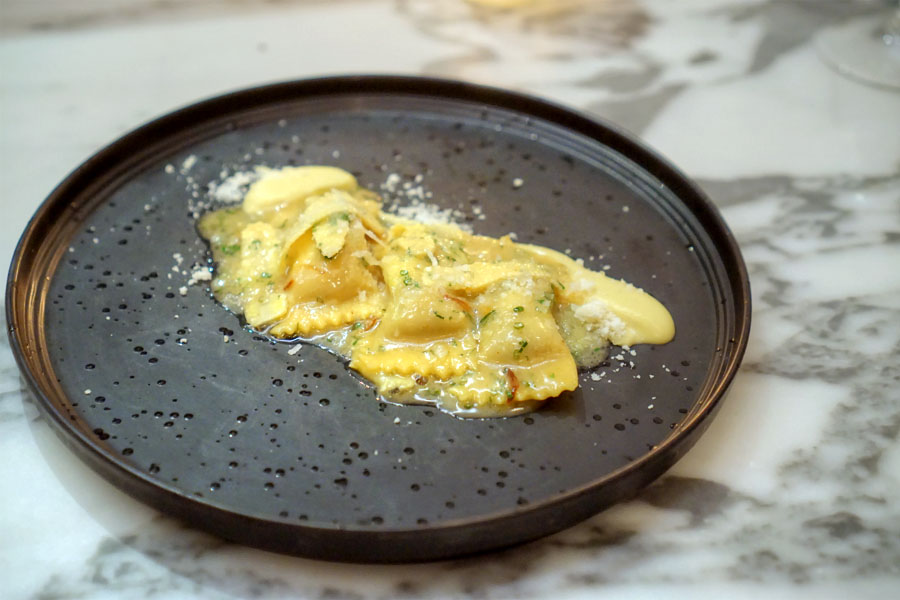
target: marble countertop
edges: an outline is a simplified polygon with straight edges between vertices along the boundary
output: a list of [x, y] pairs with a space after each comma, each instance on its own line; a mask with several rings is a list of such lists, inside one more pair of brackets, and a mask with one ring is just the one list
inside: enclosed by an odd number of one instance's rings
[[401, 73], [451, 77], [533, 93], [606, 118], [635, 133], [697, 180], [722, 211], [743, 249], [754, 292], [753, 329], [745, 361], [723, 408], [699, 443], [669, 472], [638, 496], [562, 533], [501, 553], [425, 565], [373, 566], [336, 564], [276, 555], [223, 543], [149, 509], [108, 484], [66, 450], [24, 395], [5, 335], [0, 342], [0, 593], [3, 598], [542, 598], [783, 598], [894, 597], [900, 587], [900, 201], [900, 91], [867, 86], [826, 66], [816, 48], [824, 30], [866, 24], [880, 3], [770, 0], [589, 0], [529, 1], [505, 10], [457, 0], [376, 0], [178, 3], [118, 0], [17, 2], [0, 5], [0, 180], [4, 192], [0, 258], [7, 265], [26, 221], [56, 184], [97, 149], [156, 115], [218, 93], [279, 80], [343, 73]]

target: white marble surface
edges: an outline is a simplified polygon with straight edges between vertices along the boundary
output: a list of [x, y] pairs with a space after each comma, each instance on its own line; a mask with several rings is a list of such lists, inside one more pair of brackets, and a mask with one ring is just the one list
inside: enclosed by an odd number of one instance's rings
[[821, 29], [873, 12], [878, 2], [703, 0], [590, 0], [533, 1], [516, 10], [496, 11], [455, 0], [163, 3], [119, 0], [19, 2], [0, 3], [0, 170], [5, 214], [0, 225], [0, 259], [8, 265], [18, 236], [38, 204], [69, 171], [103, 145], [155, 115], [216, 93], [266, 82], [325, 74], [381, 72], [448, 76], [528, 91], [613, 120], [633, 131], [698, 180], [720, 207], [744, 250], [754, 290], [754, 325], [747, 357], [728, 400], [705, 436], [681, 462], [635, 500], [615, 507], [578, 526], [527, 546], [473, 559], [412, 566], [341, 565], [280, 556], [221, 543], [148, 509], [112, 487], [69, 454], [25, 399], [4, 337], [0, 360], [0, 598], [25, 598], [715, 598], [888, 598], [900, 594], [900, 139], [900, 93], [868, 87], [834, 73], [819, 59], [814, 45]]

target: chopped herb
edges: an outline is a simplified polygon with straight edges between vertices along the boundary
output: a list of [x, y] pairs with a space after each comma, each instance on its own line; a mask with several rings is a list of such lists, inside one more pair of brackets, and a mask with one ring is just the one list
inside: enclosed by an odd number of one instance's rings
[[566, 288], [562, 282], [558, 281], [557, 282], [557, 283], [562, 290], [565, 290]]
[[351, 329], [351, 330], [355, 330], [361, 328], [363, 325], [364, 324], [360, 321], [358, 321], [354, 323]]
[[251, 242], [251, 245], [254, 249], [258, 249], [261, 244], [261, 240], [257, 239], [255, 239]]
[[353, 341], [351, 345], [354, 346], [359, 342], [360, 338], [357, 336], [355, 336]]
[[517, 306], [515, 307], [514, 307], [513, 311], [518, 313], [524, 311], [524, 307], [522, 306]]
[[433, 313], [437, 318], [441, 319], [445, 319], [445, 317], [438, 313], [439, 312], [433, 311]]
[[233, 255], [239, 251], [241, 247], [240, 244], [233, 244], [231, 245], [220, 245], [219, 247], [220, 251], [227, 255]]
[[480, 319], [479, 324], [480, 325], [484, 325], [484, 324], [490, 316], [492, 316], [495, 312], [495, 310], [492, 310], [486, 314]]
[[266, 272], [262, 272], [260, 275], [261, 278], [266, 279], [271, 278], [272, 276], [270, 273]]
[[527, 340], [523, 340], [519, 342], [519, 346], [517, 350], [514, 351], [514, 355], [517, 356], [521, 355], [521, 354], [527, 346], [528, 344]]
[[514, 328], [519, 329], [523, 328], [524, 326], [525, 325], [521, 322], [518, 322], [514, 323]]

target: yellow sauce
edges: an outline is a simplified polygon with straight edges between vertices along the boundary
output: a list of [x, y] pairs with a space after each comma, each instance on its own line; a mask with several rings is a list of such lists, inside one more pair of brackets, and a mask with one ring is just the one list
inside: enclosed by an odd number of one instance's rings
[[250, 326], [278, 338], [308, 340], [327, 347], [349, 359], [350, 366], [374, 383], [381, 397], [394, 402], [432, 404], [457, 416], [507, 416], [535, 409], [542, 401], [578, 387], [578, 368], [591, 368], [606, 358], [609, 343], [626, 347], [642, 343], [664, 344], [674, 337], [674, 321], [661, 303], [635, 286], [587, 269], [564, 254], [546, 248], [469, 234], [452, 225], [423, 224], [383, 213], [378, 195], [359, 187], [352, 175], [334, 167], [310, 166], [261, 171], [261, 178], [250, 187], [241, 206], [221, 209], [202, 216], [199, 231], [209, 241], [218, 267], [211, 287], [217, 299], [234, 312], [242, 313]]

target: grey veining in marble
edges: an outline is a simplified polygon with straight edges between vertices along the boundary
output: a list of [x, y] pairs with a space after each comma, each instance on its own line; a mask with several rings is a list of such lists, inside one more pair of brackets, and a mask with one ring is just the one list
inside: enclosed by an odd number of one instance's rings
[[[833, 73], [817, 56], [813, 42], [824, 28], [877, 12], [879, 2], [692, 0], [677, 2], [622, 0], [534, 0], [517, 9], [493, 9], [477, 2], [424, 0], [264, 3], [203, 1], [190, 8], [163, 3], [105, 0], [61, 9], [13, 3], [0, 7], [5, 35], [0, 44], [0, 174], [8, 217], [0, 227], [6, 260], [28, 217], [56, 182], [98, 147], [152, 116], [203, 96], [272, 80], [361, 70], [449, 76], [531, 92], [611, 120], [641, 136], [696, 179], [722, 211], [742, 248], [753, 283], [754, 325], [746, 358], [727, 401], [701, 441], [670, 472], [635, 498], [555, 536], [500, 553], [426, 565], [372, 566], [332, 564], [270, 554], [223, 543], [145, 507], [104, 482], [68, 452], [24, 395], [6, 339], [0, 341], [0, 561], [0, 598], [649, 598], [888, 598], [900, 589], [900, 139], [900, 94], [864, 86]], [[352, 30], [352, 43], [332, 35]]]

